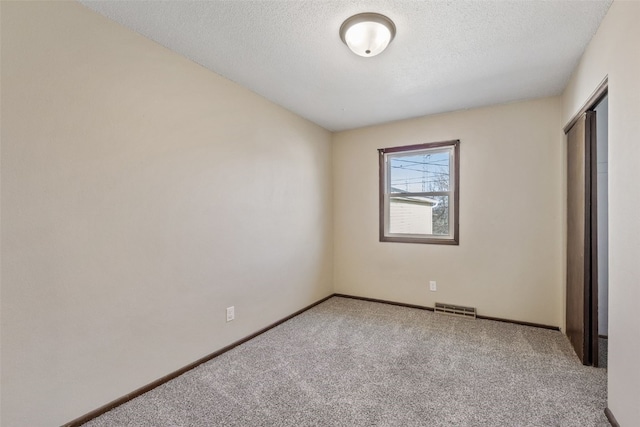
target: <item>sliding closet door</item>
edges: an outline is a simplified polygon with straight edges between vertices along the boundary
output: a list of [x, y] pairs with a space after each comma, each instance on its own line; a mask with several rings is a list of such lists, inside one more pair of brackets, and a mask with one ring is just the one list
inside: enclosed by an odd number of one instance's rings
[[592, 144], [595, 140], [595, 112], [588, 111], [581, 116], [567, 134], [567, 155], [568, 163], [567, 186], [567, 270], [566, 321], [567, 334], [580, 360], [585, 364], [593, 363], [592, 345], [593, 346], [591, 309], [593, 296], [591, 290], [592, 268], [591, 237], [591, 160]]

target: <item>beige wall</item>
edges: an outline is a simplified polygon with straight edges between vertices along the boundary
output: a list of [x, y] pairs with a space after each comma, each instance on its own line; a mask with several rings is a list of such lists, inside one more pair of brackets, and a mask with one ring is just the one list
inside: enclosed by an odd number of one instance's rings
[[584, 54], [563, 95], [563, 124], [567, 122], [587, 100], [592, 92], [607, 74], [609, 79], [609, 153], [609, 316], [608, 405], [620, 424], [624, 426], [640, 425], [640, 313], [637, 307], [640, 297], [640, 221], [637, 214], [640, 210], [640, 66], [640, 2], [629, 2], [616, 0]]
[[[2, 380], [2, 426], [51, 426], [67, 422], [253, 332], [331, 293], [331, 137], [330, 133], [75, 3], [2, 2]], [[236, 321], [225, 324], [225, 306], [236, 308]]]
[[[556, 97], [414, 119], [335, 134], [333, 152], [334, 182], [334, 284], [336, 292], [430, 306], [437, 301], [477, 307], [479, 314], [558, 326], [562, 326], [562, 313], [564, 206], [562, 187], [564, 182], [560, 98]], [[460, 246], [455, 246], [378, 242], [378, 148], [440, 141], [461, 139], [460, 194]], [[437, 280], [438, 292], [429, 292], [429, 280]]]

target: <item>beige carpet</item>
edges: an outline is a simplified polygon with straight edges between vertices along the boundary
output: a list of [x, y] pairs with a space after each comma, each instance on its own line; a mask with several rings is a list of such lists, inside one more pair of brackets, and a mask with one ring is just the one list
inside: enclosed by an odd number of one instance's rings
[[87, 426], [506, 426], [608, 426], [603, 412], [606, 401], [606, 370], [582, 366], [561, 332], [485, 320], [458, 319], [421, 310], [335, 297], [297, 317], [90, 422]]

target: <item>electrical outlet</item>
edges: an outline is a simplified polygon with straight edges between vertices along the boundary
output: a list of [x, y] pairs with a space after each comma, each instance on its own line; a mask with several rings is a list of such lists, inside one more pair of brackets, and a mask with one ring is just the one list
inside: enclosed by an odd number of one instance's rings
[[429, 282], [430, 290], [431, 291], [437, 291], [437, 286], [436, 281], [431, 281]]
[[235, 316], [234, 310], [234, 306], [232, 306], [226, 308], [226, 321], [229, 322], [233, 320], [234, 320]]

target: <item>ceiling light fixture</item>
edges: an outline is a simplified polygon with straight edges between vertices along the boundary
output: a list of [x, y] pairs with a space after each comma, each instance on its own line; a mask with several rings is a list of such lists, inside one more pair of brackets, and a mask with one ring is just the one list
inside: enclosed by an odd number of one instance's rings
[[372, 57], [377, 55], [384, 51], [388, 45], [393, 39], [396, 32], [396, 28], [393, 22], [387, 17], [383, 15], [375, 13], [361, 13], [350, 17], [340, 26], [340, 36], [343, 42], [355, 53], [360, 56], [367, 57]]

